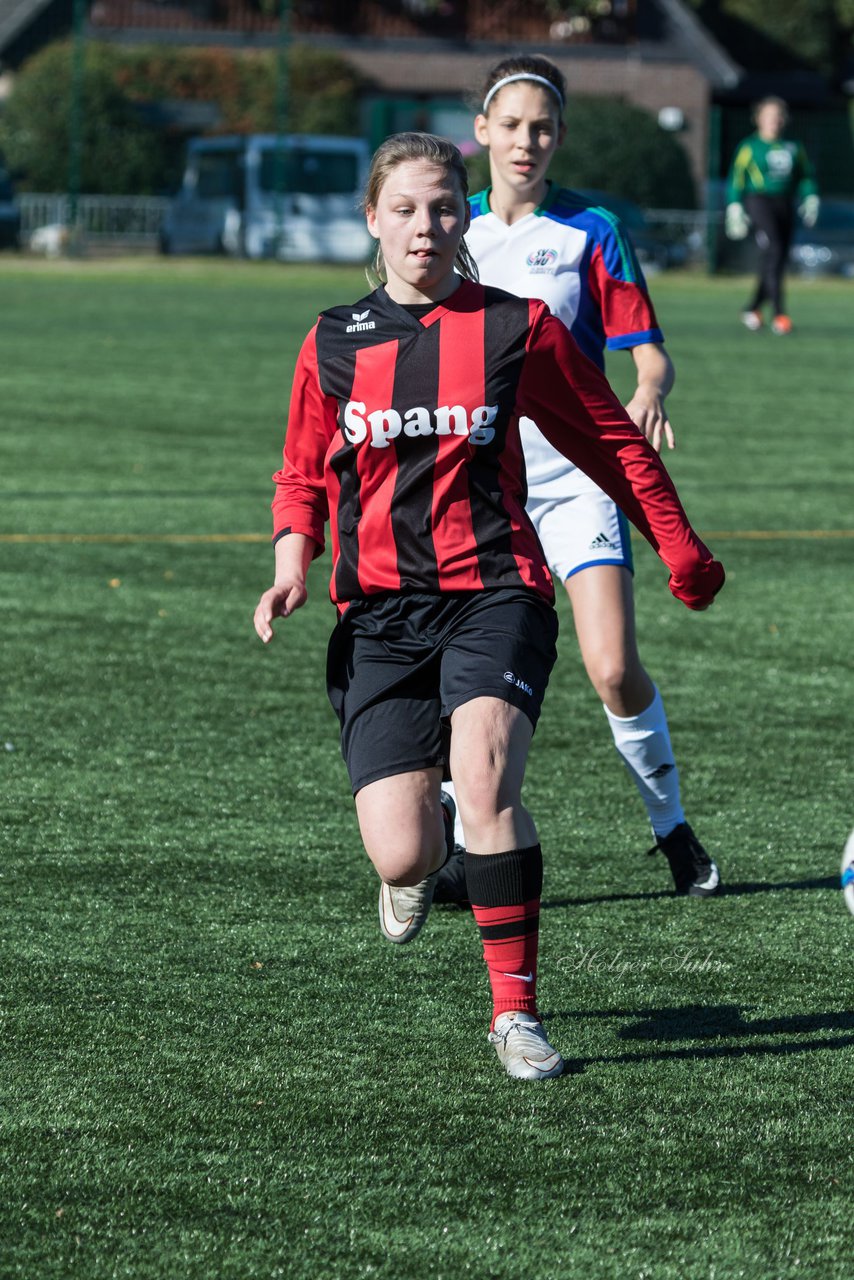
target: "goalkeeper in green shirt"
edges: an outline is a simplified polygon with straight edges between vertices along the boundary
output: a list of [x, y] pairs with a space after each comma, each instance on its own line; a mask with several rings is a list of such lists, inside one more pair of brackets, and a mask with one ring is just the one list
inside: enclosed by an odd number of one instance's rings
[[785, 102], [777, 97], [765, 97], [754, 109], [755, 131], [736, 148], [728, 179], [725, 229], [728, 237], [735, 240], [744, 239], [752, 225], [760, 253], [759, 275], [752, 299], [741, 318], [748, 330], [759, 330], [763, 323], [762, 307], [766, 302], [771, 304], [773, 332], [780, 335], [790, 333], [793, 325], [783, 306], [783, 277], [797, 211], [806, 227], [813, 227], [818, 216], [819, 200], [813, 170], [802, 144], [782, 136], [789, 116]]

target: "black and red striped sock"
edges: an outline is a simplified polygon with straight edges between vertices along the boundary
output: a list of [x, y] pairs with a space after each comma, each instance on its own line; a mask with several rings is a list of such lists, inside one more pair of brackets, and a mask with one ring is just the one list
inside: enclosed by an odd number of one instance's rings
[[477, 855], [466, 852], [465, 865], [468, 896], [479, 928], [493, 996], [493, 1025], [497, 1015], [510, 1010], [527, 1011], [537, 1016], [536, 985], [539, 915], [543, 868], [541, 848], [537, 845], [495, 854]]

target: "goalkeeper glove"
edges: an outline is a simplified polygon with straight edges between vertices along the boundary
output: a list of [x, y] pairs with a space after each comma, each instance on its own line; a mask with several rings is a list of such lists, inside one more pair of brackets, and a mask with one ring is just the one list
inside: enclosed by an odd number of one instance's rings
[[742, 240], [747, 236], [751, 222], [742, 204], [738, 202], [733, 202], [727, 205], [725, 213], [725, 231], [728, 238], [734, 240]]
[[799, 208], [799, 213], [805, 227], [810, 228], [814, 227], [818, 218], [820, 206], [820, 201], [818, 195], [812, 194], [805, 197]]

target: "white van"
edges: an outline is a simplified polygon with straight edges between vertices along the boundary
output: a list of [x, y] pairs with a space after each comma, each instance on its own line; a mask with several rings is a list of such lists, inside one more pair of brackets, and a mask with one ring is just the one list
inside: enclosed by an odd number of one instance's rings
[[371, 154], [366, 141], [350, 137], [261, 134], [191, 139], [181, 189], [166, 213], [159, 236], [162, 253], [224, 253], [252, 258], [277, 258], [288, 261], [325, 261], [357, 263], [366, 261], [373, 247], [360, 206]]

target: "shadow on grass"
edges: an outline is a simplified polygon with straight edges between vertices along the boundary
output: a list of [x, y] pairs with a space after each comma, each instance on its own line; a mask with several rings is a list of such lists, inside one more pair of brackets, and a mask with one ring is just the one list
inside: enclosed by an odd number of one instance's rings
[[705, 1006], [694, 1005], [658, 1010], [619, 1011], [616, 1015], [643, 1019], [618, 1031], [619, 1038], [626, 1040], [683, 1040], [695, 1037], [746, 1036], [827, 1031], [854, 1031], [854, 1012], [845, 1011], [801, 1014], [774, 1018], [746, 1019], [738, 1005]]
[[[854, 1044], [854, 1012], [835, 1011], [756, 1019], [748, 1019], [737, 1005], [706, 1006], [689, 1005], [662, 1009], [615, 1009], [586, 1011], [575, 1013], [557, 1012], [544, 1017], [557, 1020], [628, 1017], [633, 1022], [616, 1033], [622, 1041], [681, 1041], [711, 1038], [801, 1035], [812, 1032], [811, 1038], [746, 1044], [701, 1045], [659, 1049], [651, 1053], [633, 1052], [567, 1060], [567, 1073], [579, 1073], [592, 1065], [722, 1058], [769, 1055], [784, 1055], [821, 1050], [849, 1048]], [[815, 1032], [848, 1032], [831, 1038], [816, 1038]]]
[[[781, 882], [748, 882], [724, 883], [715, 898], [792, 890], [817, 890], [828, 889], [839, 890], [839, 877], [818, 878]], [[609, 902], [655, 900], [675, 896], [671, 890], [658, 890], [646, 892], [606, 894], [582, 897], [568, 897], [541, 901], [541, 910], [564, 907], [591, 905]]]

